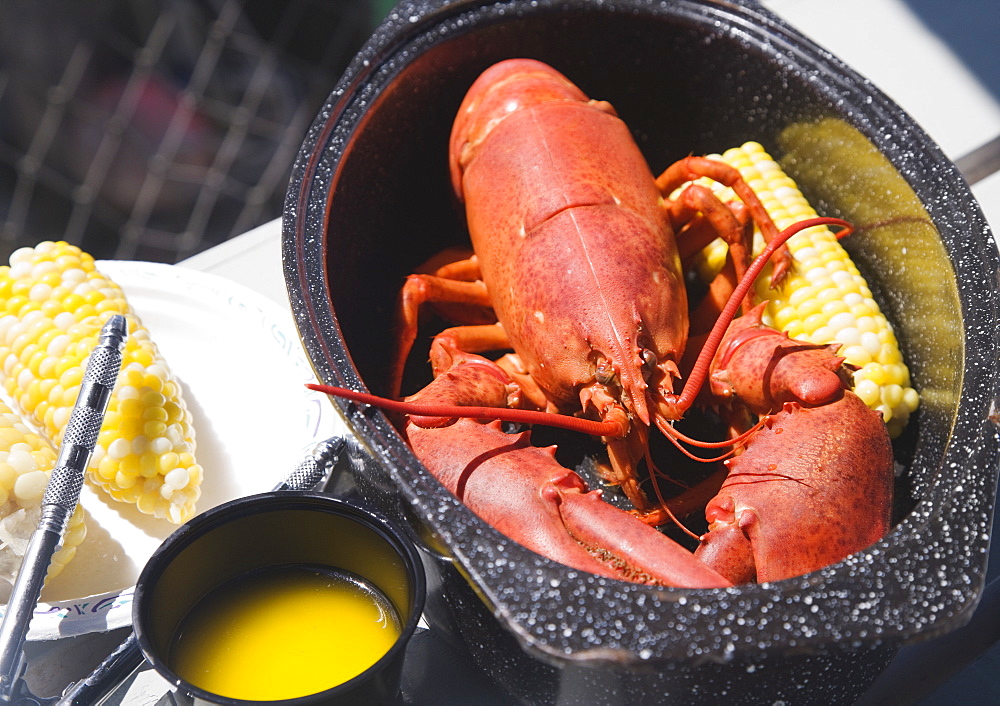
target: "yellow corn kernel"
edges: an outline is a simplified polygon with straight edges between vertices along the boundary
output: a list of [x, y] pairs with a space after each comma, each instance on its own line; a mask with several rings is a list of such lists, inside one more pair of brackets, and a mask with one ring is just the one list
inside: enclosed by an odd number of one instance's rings
[[[0, 582], [5, 581], [12, 585], [31, 535], [38, 524], [41, 510], [41, 501], [57, 457], [51, 444], [33, 431], [4, 403], [0, 400]], [[69, 520], [61, 546], [52, 557], [47, 579], [57, 576], [73, 556], [86, 535], [85, 512], [79, 505]], [[0, 596], [0, 600], [6, 600], [6, 596]]]
[[[860, 368], [854, 374], [855, 391], [867, 405], [882, 412], [891, 436], [898, 436], [919, 404], [919, 396], [910, 385], [909, 371], [903, 361], [891, 326], [874, 300], [867, 284], [832, 231], [824, 226], [807, 229], [794, 236], [787, 242], [797, 264], [783, 285], [775, 291], [766, 276], [758, 279], [755, 289], [758, 298], [769, 302], [764, 319], [766, 323], [789, 333], [792, 337], [815, 343], [826, 344], [836, 342], [842, 344], [840, 352], [848, 363]], [[780, 231], [798, 221], [818, 216], [793, 181], [757, 142], [749, 142], [718, 155], [708, 155], [734, 166], [752, 186]], [[697, 265], [699, 273], [707, 281], [723, 267], [727, 253], [726, 244], [718, 240], [705, 248]], [[709, 180], [703, 180], [724, 202], [738, 198], [732, 190]], [[757, 252], [764, 244], [758, 231], [754, 236]]]
[[[122, 369], [108, 407], [108, 414], [90, 465], [88, 480], [116, 498], [135, 503], [141, 511], [180, 524], [192, 516], [200, 493], [201, 471], [193, 472], [195, 439], [191, 416], [167, 365], [118, 285], [97, 270], [92, 257], [66, 242], [42, 242], [34, 248], [23, 248], [12, 253], [9, 266], [0, 267], [0, 290], [12, 293], [0, 318], [0, 355], [5, 389], [22, 410], [55, 444], [60, 440], [77, 395], [90, 351], [96, 345], [101, 327], [112, 313], [125, 314], [130, 332], [123, 354]], [[159, 488], [172, 471], [182, 469], [191, 482], [164, 497]], [[174, 467], [142, 458], [149, 452], [178, 461]], [[20, 296], [25, 300], [13, 308], [10, 301]], [[32, 303], [37, 307], [23, 313]]]

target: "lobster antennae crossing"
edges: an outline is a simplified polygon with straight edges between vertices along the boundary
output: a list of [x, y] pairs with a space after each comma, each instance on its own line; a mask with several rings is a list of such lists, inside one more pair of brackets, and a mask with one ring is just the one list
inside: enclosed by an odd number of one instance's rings
[[668, 402], [683, 412], [691, 407], [707, 377], [711, 362], [730, 324], [748, 292], [774, 253], [792, 237], [802, 231], [815, 226], [839, 226], [843, 228], [838, 238], [846, 237], [853, 230], [853, 226], [843, 219], [827, 217], [816, 217], [797, 222], [786, 228], [769, 241], [747, 269], [745, 275], [736, 286], [706, 339], [681, 393]]

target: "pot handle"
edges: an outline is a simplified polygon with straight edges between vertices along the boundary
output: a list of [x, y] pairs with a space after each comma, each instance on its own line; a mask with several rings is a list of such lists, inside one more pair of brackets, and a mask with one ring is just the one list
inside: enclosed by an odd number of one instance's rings
[[142, 664], [144, 660], [135, 632], [131, 631], [128, 636], [90, 675], [66, 688], [56, 706], [80, 706], [99, 703], [105, 698]]

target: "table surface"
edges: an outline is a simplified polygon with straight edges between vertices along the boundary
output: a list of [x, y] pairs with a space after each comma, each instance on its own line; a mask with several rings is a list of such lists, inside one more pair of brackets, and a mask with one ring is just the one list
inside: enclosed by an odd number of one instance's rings
[[[860, 72], [902, 106], [962, 169], [995, 232], [1000, 223], [1000, 71], [1000, 54], [994, 38], [1000, 33], [1000, 0], [908, 0], [839, 0], [765, 0], [763, 4]], [[862, 703], [917, 703], [1000, 702], [1000, 559], [997, 555], [988, 574], [986, 593], [969, 626], [943, 638], [904, 648], [863, 698]], [[274, 221], [184, 261], [178, 266], [223, 275], [288, 307], [281, 266], [279, 221]], [[122, 630], [45, 643], [28, 644], [29, 682], [38, 695], [56, 694], [65, 684], [84, 675], [123, 638]], [[165, 683], [145, 667], [110, 698], [108, 702], [134, 705], [175, 703], [175, 697], [165, 694]], [[455, 703], [476, 692], [476, 701], [499, 700], [478, 674], [471, 673], [453, 689]], [[445, 649], [425, 633], [413, 648], [428, 654]], [[435, 692], [435, 703], [447, 701], [441, 692]], [[991, 554], [1000, 555], [1000, 543], [994, 543]], [[457, 656], [444, 655], [448, 664]]]

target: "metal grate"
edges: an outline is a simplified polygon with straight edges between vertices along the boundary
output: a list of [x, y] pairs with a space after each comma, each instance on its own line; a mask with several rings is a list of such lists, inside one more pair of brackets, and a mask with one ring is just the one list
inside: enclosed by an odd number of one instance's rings
[[291, 165], [305, 132], [339, 75], [373, 28], [370, 3], [353, 0], [174, 0], [164, 3], [153, 0], [20, 0], [0, 4], [0, 262], [18, 247], [52, 239], [67, 239], [98, 257], [174, 262], [279, 216]]

